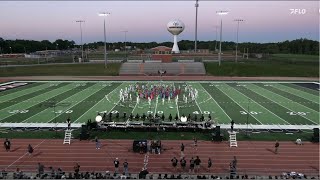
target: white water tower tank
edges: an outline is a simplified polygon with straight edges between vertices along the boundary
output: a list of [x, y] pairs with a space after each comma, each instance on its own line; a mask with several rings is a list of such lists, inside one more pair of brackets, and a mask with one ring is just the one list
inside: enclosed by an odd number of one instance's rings
[[185, 26], [183, 22], [179, 20], [174, 20], [170, 21], [167, 25], [167, 29], [170, 33], [174, 35], [174, 44], [172, 50], [173, 53], [180, 53], [177, 41], [177, 36], [184, 30]]

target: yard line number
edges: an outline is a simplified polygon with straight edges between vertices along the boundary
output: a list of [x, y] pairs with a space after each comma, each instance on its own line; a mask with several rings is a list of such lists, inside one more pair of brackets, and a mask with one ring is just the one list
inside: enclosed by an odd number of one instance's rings
[[308, 114], [310, 112], [296, 112], [290, 111], [292, 112], [286, 112], [290, 115], [294, 115], [292, 116], [299, 115], [304, 116]]
[[[28, 109], [25, 109], [21, 110], [8, 110], [8, 113], [12, 114], [16, 114], [20, 113], [21, 114], [27, 113], [30, 111]], [[64, 113], [68, 114], [73, 112], [73, 110], [68, 110], [64, 111], [62, 110], [59, 110], [55, 111], [51, 111], [57, 114], [61, 114]]]
[[252, 115], [257, 115], [262, 113], [263, 112], [250, 111], [249, 113], [246, 111], [240, 111], [240, 114], [243, 115], [251, 114]]

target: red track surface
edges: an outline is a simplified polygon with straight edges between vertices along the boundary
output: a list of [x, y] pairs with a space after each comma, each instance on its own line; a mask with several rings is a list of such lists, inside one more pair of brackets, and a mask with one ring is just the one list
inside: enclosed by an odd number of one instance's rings
[[[172, 141], [164, 140], [162, 143], [165, 149], [161, 155], [150, 154], [148, 167], [149, 173], [154, 173], [158, 172], [165, 173], [175, 172], [172, 168], [170, 160], [174, 157], [180, 158], [180, 143], [182, 142], [186, 145], [185, 152], [188, 167], [190, 157], [198, 155], [202, 161], [200, 173], [207, 173], [206, 169], [208, 156], [213, 159], [213, 167], [210, 172], [213, 173], [228, 173], [228, 166], [235, 155], [238, 160], [238, 172], [252, 174], [256, 173], [263, 174], [278, 174], [288, 171], [294, 171], [309, 174], [319, 174], [319, 144], [314, 144], [307, 142], [301, 146], [296, 145], [291, 142], [280, 142], [279, 154], [274, 154], [274, 142], [238, 142], [238, 148], [229, 148], [227, 142], [218, 143], [206, 141], [202, 141], [198, 142], [198, 147], [196, 151], [192, 145], [192, 141]], [[95, 143], [90, 141], [85, 141], [73, 140], [71, 145], [63, 145], [62, 140], [26, 139], [12, 139], [12, 145], [11, 152], [6, 152], [3, 147], [0, 150], [0, 168], [14, 171], [18, 167], [24, 171], [36, 171], [37, 163], [41, 162], [47, 167], [61, 168], [65, 171], [73, 171], [73, 167], [77, 161], [81, 166], [80, 171], [113, 171], [113, 160], [118, 157], [121, 165], [127, 158], [129, 165], [129, 171], [132, 173], [138, 173], [143, 166], [144, 155], [132, 152], [132, 140], [102, 140], [103, 147], [99, 150], [95, 149]], [[26, 152], [27, 146], [30, 142], [35, 149], [33, 155], [29, 156]], [[177, 172], [182, 172], [179, 167]], [[4, 140], [0, 139], [3, 143]]]

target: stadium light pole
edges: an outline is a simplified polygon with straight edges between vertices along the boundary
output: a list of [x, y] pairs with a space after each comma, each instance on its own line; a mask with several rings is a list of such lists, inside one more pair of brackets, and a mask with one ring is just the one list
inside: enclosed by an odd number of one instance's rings
[[83, 48], [82, 35], [82, 23], [86, 22], [83, 20], [77, 20], [76, 22], [80, 24], [80, 28], [81, 42], [81, 57], [83, 60]]
[[215, 51], [217, 51], [217, 42], [218, 38], [217, 40], [218, 32], [218, 30], [219, 26], [214, 26], [216, 34], [215, 41], [216, 41], [215, 44]]
[[215, 12], [221, 17], [220, 22], [220, 37], [219, 52], [219, 57], [218, 55], [219, 63], [219, 67], [221, 64], [221, 50], [222, 36], [222, 16], [226, 15], [230, 12], [226, 11], [219, 11]]
[[101, 12], [97, 15], [104, 17], [104, 54], [105, 66], [106, 69], [107, 65], [107, 59], [106, 44], [106, 22], [105, 24], [106, 18], [107, 16], [111, 14], [108, 12]]
[[196, 11], [195, 26], [195, 49], [194, 50], [196, 54], [197, 52], [197, 25], [198, 11], [199, 3], [198, 5], [198, 0], [196, 0], [195, 9], [196, 7]]
[[238, 22], [237, 23], [237, 35], [236, 50], [236, 55], [235, 62], [237, 62], [238, 58], [237, 54], [238, 46], [238, 42], [239, 30], [239, 26], [240, 22], [243, 22], [245, 20], [241, 19], [235, 19], [234, 21]]
[[120, 31], [124, 33], [125, 40], [124, 38], [125, 42], [124, 41], [125, 44], [124, 48], [125, 50], [125, 58], [127, 62], [127, 56], [126, 43], [126, 35], [128, 31], [126, 30], [122, 30], [124, 31]]
[[12, 47], [10, 45], [9, 49], [10, 47], [10, 54], [12, 54]]

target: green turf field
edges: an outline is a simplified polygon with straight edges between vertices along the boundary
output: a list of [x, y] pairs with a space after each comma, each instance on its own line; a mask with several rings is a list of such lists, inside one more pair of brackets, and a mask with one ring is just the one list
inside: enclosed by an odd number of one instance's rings
[[[193, 121], [196, 115], [199, 122], [202, 113], [207, 120], [209, 113], [217, 124], [229, 124], [232, 118], [238, 124], [258, 124], [269, 125], [273, 124], [288, 125], [319, 125], [319, 84], [315, 83], [275, 82], [220, 82], [216, 81], [208, 82], [188, 82], [180, 81], [170, 82], [160, 82], [165, 85], [169, 85], [182, 88], [177, 104], [174, 99], [162, 101], [162, 99], [157, 100], [152, 100], [150, 106], [147, 99], [140, 99], [139, 105], [136, 101], [135, 93], [132, 93], [132, 101], [128, 98], [124, 102], [120, 101], [119, 95], [120, 89], [124, 89], [130, 85], [155, 85], [161, 83], [157, 81], [127, 81], [123, 82], [99, 81], [81, 81], [77, 82], [67, 81], [63, 82], [59, 81], [40, 81], [34, 82], [28, 81], [28, 85], [8, 90], [0, 91], [0, 123], [52, 123], [65, 122], [68, 117], [74, 122], [79, 123], [83, 123], [90, 119], [94, 120], [98, 113], [108, 112], [113, 112], [112, 121], [127, 121], [123, 117], [123, 113], [126, 112], [128, 118], [131, 113], [135, 116], [145, 114], [160, 115], [165, 114], [165, 121], [169, 121], [168, 117], [171, 113], [174, 119], [176, 115], [180, 116], [191, 114]], [[184, 88], [188, 84], [199, 92], [195, 102], [190, 99], [186, 102], [183, 99]], [[116, 112], [120, 112], [120, 117], [116, 118]]]

